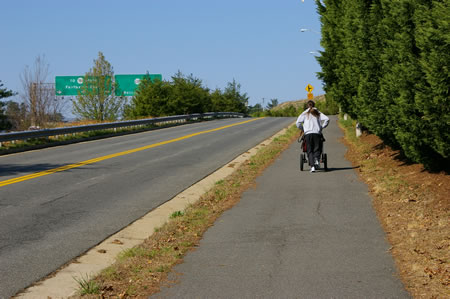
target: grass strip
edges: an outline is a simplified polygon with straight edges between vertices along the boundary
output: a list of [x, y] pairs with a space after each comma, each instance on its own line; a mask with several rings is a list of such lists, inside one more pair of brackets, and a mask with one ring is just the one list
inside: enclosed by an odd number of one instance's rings
[[[173, 266], [183, 261], [184, 256], [191, 250], [198, 246], [203, 235], [207, 230], [223, 212], [233, 207], [240, 199], [243, 192], [253, 185], [255, 180], [279, 155], [285, 149], [299, 137], [299, 131], [295, 126], [291, 126], [284, 134], [274, 139], [271, 143], [264, 146], [251, 158], [239, 167], [227, 178], [216, 182], [215, 186], [201, 197], [199, 201], [191, 205], [183, 211], [174, 212], [167, 223], [162, 227], [157, 229], [153, 235], [140, 245], [122, 252], [115, 263], [89, 282], [83, 281], [77, 296], [85, 298], [112, 297], [124, 298], [129, 297], [147, 297], [159, 291], [162, 286], [171, 283], [166, 279]], [[86, 285], [99, 286], [87, 289]], [[93, 290], [90, 294], [86, 290]]]
[[449, 176], [445, 172], [433, 173], [426, 170], [423, 165], [411, 163], [405, 160], [400, 152], [392, 149], [384, 144], [377, 136], [365, 133], [358, 139], [355, 134], [355, 121], [349, 119], [345, 121], [341, 119], [339, 123], [345, 134], [345, 142], [349, 149], [347, 157], [358, 169], [360, 177], [368, 184], [373, 200], [373, 206], [392, 246], [390, 250], [394, 258], [403, 283], [412, 296], [416, 298], [450, 298], [450, 184]]

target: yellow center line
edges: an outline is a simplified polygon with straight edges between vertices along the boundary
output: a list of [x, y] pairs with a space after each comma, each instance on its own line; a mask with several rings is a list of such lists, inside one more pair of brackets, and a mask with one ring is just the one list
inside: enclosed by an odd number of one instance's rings
[[59, 172], [79, 167], [86, 165], [95, 163], [113, 158], [130, 154], [152, 148], [175, 142], [191, 138], [199, 135], [217, 131], [221, 130], [235, 126], [245, 124], [256, 120], [260, 118], [257, 118], [217, 128], [199, 132], [187, 135], [177, 138], [141, 147], [108, 155], [76, 163], [63, 166], [56, 168], [43, 171], [23, 176], [2, 181], [0, 181], [0, 187], [32, 179]]

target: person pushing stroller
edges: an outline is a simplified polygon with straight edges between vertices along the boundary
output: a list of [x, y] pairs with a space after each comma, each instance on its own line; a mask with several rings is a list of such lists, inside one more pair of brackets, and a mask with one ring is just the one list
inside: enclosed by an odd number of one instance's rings
[[315, 172], [315, 170], [320, 168], [320, 162], [319, 164], [322, 149], [321, 144], [323, 136], [322, 135], [322, 130], [327, 127], [329, 122], [329, 118], [324, 114], [319, 111], [315, 106], [315, 102], [311, 100], [307, 102], [308, 107], [305, 111], [301, 113], [296, 122], [297, 127], [304, 132], [304, 135], [307, 146], [307, 152], [309, 164], [311, 168], [310, 172]]

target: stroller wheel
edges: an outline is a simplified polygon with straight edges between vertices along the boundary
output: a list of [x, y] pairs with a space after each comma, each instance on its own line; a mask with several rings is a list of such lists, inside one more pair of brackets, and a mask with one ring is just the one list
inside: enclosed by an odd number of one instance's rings
[[303, 171], [304, 169], [305, 154], [302, 153], [300, 156], [300, 170]]

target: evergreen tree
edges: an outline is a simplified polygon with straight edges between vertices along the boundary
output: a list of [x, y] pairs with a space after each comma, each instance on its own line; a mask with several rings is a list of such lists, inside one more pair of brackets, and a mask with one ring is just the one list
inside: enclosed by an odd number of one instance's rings
[[429, 166], [442, 160], [449, 161], [450, 143], [449, 67], [450, 47], [450, 1], [428, 0], [373, 0], [369, 1], [357, 0], [326, 0], [316, 1], [322, 24], [322, 45], [324, 50], [318, 60], [322, 68], [319, 78], [323, 80], [327, 98], [335, 100], [344, 112], [349, 114], [389, 144], [401, 147], [405, 155], [414, 161], [422, 162]]
[[261, 104], [258, 103], [253, 106], [249, 106], [248, 109], [248, 113], [254, 117], [258, 117], [262, 115], [263, 111], [263, 108]]
[[267, 105], [266, 109], [270, 110], [277, 106], [278, 106], [278, 99], [271, 99]]
[[[7, 107], [8, 103], [6, 102], [0, 101], [0, 130], [7, 130], [11, 128], [12, 126], [11, 122], [8, 119], [5, 109]], [[4, 84], [3, 84], [0, 79], [0, 99], [10, 97], [14, 95], [14, 92], [5, 88], [3, 88]]]
[[147, 117], [155, 117], [173, 115], [172, 114], [169, 108], [169, 100], [171, 96], [172, 88], [170, 82], [162, 81], [157, 79], [153, 81], [148, 77], [144, 77], [139, 85], [135, 95], [132, 99], [130, 105], [125, 112], [125, 117], [133, 119]]
[[213, 111], [220, 112], [236, 112], [247, 113], [248, 96], [240, 91], [240, 85], [234, 80], [228, 84], [224, 91], [216, 88], [212, 93], [207, 87], [203, 86], [202, 81], [192, 75], [186, 76], [179, 71], [172, 78], [172, 82], [155, 80], [153, 83], [150, 79], [143, 79], [130, 104], [125, 108], [124, 115], [127, 118], [136, 118], [152, 116], [159, 116], [176, 115], [211, 112]]
[[[342, 45], [341, 30], [339, 29], [341, 20], [340, 0], [328, 0], [322, 1], [316, 0], [318, 11], [322, 25], [322, 30], [321, 46], [326, 50], [319, 52], [322, 54], [317, 58], [322, 70], [318, 73], [318, 77], [324, 82], [324, 89], [326, 93], [327, 100], [332, 99], [339, 104], [344, 112], [349, 112], [349, 103], [344, 93], [339, 90], [338, 85], [339, 79], [338, 70], [339, 60], [338, 62], [339, 53], [342, 49]], [[322, 4], [323, 1], [326, 4]]]
[[223, 92], [219, 89], [217, 89], [211, 94], [212, 108], [214, 111], [247, 113], [247, 107], [248, 97], [246, 93], [241, 93], [240, 89], [241, 85], [234, 80], [232, 82], [228, 82], [227, 86]]
[[3, 84], [0, 79], [0, 99], [10, 97], [14, 95], [14, 92], [11, 90], [6, 89], [8, 88], [3, 88], [4, 84]]
[[223, 93], [224, 101], [225, 103], [224, 112], [237, 112], [247, 114], [247, 109], [248, 97], [246, 93], [242, 93], [240, 89], [241, 89], [241, 85], [234, 80], [228, 83]]
[[172, 85], [171, 96], [168, 103], [170, 112], [171, 110], [173, 114], [188, 114], [208, 112], [211, 108], [211, 101], [208, 88], [202, 86], [202, 81], [198, 78], [194, 77], [192, 74], [186, 77], [179, 70], [172, 78]]
[[8, 120], [11, 124], [11, 129], [14, 130], [25, 130], [30, 127], [31, 123], [31, 121], [30, 117], [26, 117], [29, 115], [28, 109], [25, 103], [19, 103], [12, 101], [8, 101], [6, 107], [6, 115], [8, 116]]
[[[416, 31], [415, 29], [415, 41], [420, 53], [418, 60], [422, 75], [416, 83], [416, 92], [414, 100], [415, 108], [418, 112], [419, 129], [422, 133], [419, 141], [415, 141], [415, 144], [420, 146], [417, 154], [427, 158], [426, 163], [431, 164], [442, 163], [442, 158], [448, 160], [450, 156], [450, 132], [449, 128], [450, 120], [450, 102], [449, 97], [450, 75], [450, 1], [421, 1], [415, 12]], [[427, 156], [426, 152], [431, 153]]]
[[220, 89], [216, 88], [211, 94], [212, 111], [219, 112], [221, 112], [228, 111], [228, 107], [225, 101], [225, 99], [223, 93]]
[[380, 136], [388, 136], [389, 134], [386, 125], [386, 104], [380, 96], [379, 98], [381, 73], [381, 50], [385, 48], [382, 37], [383, 33], [381, 22], [383, 18], [383, 8], [380, 0], [374, 0], [364, 8], [368, 12], [364, 18], [364, 27], [365, 41], [360, 52], [362, 62], [361, 67], [362, 67], [358, 91], [358, 95], [355, 99], [356, 106], [358, 107], [358, 121], [364, 126]]

